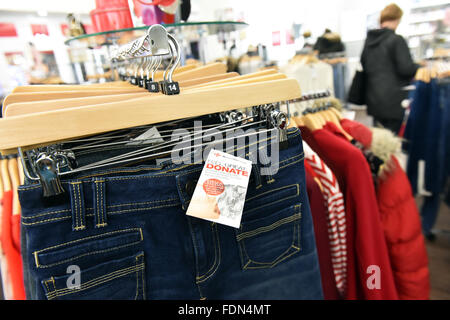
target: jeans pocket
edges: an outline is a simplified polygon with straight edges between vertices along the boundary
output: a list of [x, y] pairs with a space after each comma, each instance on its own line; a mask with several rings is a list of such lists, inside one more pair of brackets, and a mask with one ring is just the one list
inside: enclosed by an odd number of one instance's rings
[[262, 209], [259, 216], [252, 214], [255, 219], [242, 221], [240, 229], [236, 230], [236, 237], [238, 244], [243, 270], [254, 269], [271, 268], [288, 259], [301, 251], [300, 243], [301, 241], [300, 229], [301, 211], [301, 205], [297, 204], [275, 212], [267, 214]]
[[[48, 300], [130, 300], [132, 299], [139, 300], [145, 299], [145, 272], [144, 253], [142, 252], [125, 258], [108, 261], [89, 268], [80, 270], [79, 275], [75, 274], [51, 277], [41, 281], [45, 293]], [[77, 276], [79, 281], [73, 281]]]
[[85, 237], [48, 247], [34, 252], [36, 268], [45, 275], [41, 283], [47, 299], [145, 299], [145, 266], [143, 248], [143, 234], [141, 228], [128, 228]]

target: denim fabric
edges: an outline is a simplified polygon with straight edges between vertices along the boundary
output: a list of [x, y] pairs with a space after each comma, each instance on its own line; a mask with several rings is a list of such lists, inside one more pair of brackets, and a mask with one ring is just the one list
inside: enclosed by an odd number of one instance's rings
[[449, 94], [449, 83], [440, 84], [437, 79], [432, 79], [431, 83], [416, 82], [416, 89], [411, 95], [413, 101], [411, 107], [411, 111], [405, 132], [405, 137], [408, 141], [407, 150], [409, 154], [407, 171], [414, 193], [417, 193], [418, 168], [418, 162], [425, 159], [425, 189], [433, 194], [429, 197], [425, 197], [423, 205], [421, 209], [422, 223], [422, 227], [425, 234], [429, 234], [434, 226], [438, 215], [440, 200], [440, 195], [443, 191], [450, 171], [449, 167], [450, 151], [450, 136], [448, 128], [450, 124], [450, 112], [448, 96]]
[[[301, 135], [297, 128], [288, 131], [288, 148], [280, 151], [278, 172], [270, 176], [259, 176], [261, 168], [254, 166], [247, 194], [241, 226], [236, 229], [185, 215], [196, 182], [202, 169], [202, 165], [182, 165], [157, 166], [151, 165], [112, 169], [81, 174], [62, 181], [66, 199], [52, 205], [42, 201], [42, 189], [39, 184], [19, 187], [19, 194], [22, 210], [22, 251], [28, 299], [323, 299], [312, 220], [306, 190]], [[73, 264], [81, 269], [81, 285], [77, 288], [67, 288], [73, 278], [68, 269]]]

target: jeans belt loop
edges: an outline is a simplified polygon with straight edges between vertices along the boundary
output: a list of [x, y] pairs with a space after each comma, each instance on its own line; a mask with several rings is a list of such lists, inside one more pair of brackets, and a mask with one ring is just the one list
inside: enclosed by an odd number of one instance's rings
[[101, 178], [94, 178], [92, 186], [93, 195], [94, 219], [95, 228], [99, 228], [107, 226], [107, 217], [106, 196], [105, 179]]
[[71, 206], [72, 218], [72, 231], [78, 231], [86, 229], [85, 205], [84, 201], [83, 184], [82, 182], [69, 182], [69, 190]]

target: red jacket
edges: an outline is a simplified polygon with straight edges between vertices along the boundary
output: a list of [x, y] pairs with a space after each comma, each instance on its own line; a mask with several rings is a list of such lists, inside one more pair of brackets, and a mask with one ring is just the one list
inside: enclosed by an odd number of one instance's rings
[[334, 133], [332, 128], [327, 123], [326, 128], [310, 132], [307, 128], [302, 128], [303, 137], [310, 146], [333, 171], [339, 181], [339, 185], [343, 188], [345, 197], [347, 230], [347, 290], [346, 299], [362, 299], [369, 300], [380, 299], [393, 300], [398, 299], [386, 243], [383, 231], [374, 188], [369, 167], [361, 151]]
[[[377, 200], [389, 253], [396, 286], [399, 298], [404, 300], [419, 299], [429, 299], [430, 287], [428, 261], [424, 238], [422, 234], [420, 217], [407, 176], [395, 156], [391, 155], [388, 168], [379, 175], [377, 183]], [[384, 144], [383, 150], [387, 150], [388, 136], [384, 135], [379, 143], [377, 137], [373, 138], [372, 131], [361, 124], [344, 119], [341, 126], [354, 138], [362, 143], [373, 151], [375, 144]]]

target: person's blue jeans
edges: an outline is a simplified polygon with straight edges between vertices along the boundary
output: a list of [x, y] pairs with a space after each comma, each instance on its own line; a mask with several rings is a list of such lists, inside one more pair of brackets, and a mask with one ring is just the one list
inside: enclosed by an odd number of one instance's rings
[[[42, 187], [38, 184], [20, 187], [19, 194], [22, 210], [22, 251], [28, 299], [246, 299], [323, 299], [312, 220], [306, 191], [301, 134], [298, 129], [290, 129], [288, 133], [289, 148], [280, 151], [278, 173], [263, 177], [258, 166], [253, 167], [240, 229], [234, 228], [187, 216], [186, 211], [196, 182], [202, 169], [202, 165], [141, 166], [128, 168], [120, 168], [82, 174], [62, 182], [67, 196], [64, 201], [50, 205], [42, 202]], [[71, 273], [78, 268], [81, 272], [78, 283], [77, 273]]]

